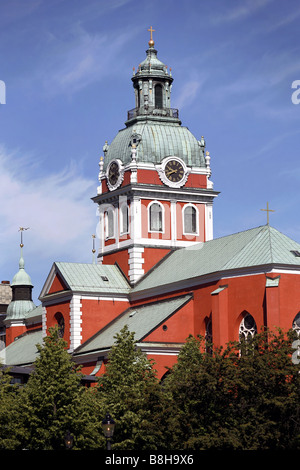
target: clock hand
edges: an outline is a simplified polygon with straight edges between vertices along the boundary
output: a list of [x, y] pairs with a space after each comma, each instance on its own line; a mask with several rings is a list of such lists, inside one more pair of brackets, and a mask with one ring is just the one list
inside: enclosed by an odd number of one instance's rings
[[177, 169], [173, 169], [175, 170], [170, 170], [167, 174], [166, 172], [167, 176], [168, 176], [172, 174], [173, 173], [177, 172]]

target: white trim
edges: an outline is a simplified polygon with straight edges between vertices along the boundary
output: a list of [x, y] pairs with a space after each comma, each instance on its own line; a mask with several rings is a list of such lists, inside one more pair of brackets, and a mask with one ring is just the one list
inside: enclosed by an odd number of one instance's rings
[[[199, 236], [199, 211], [196, 205], [192, 203], [187, 203], [189, 204], [185, 204], [182, 208], [182, 231], [183, 235], [194, 236]], [[185, 210], [189, 207], [191, 207], [195, 209], [196, 213], [196, 231], [194, 232], [186, 232], [185, 229], [185, 213], [184, 215]]]
[[73, 295], [73, 296], [70, 302], [70, 347], [69, 351], [72, 351], [81, 344], [82, 336], [82, 311], [81, 296]]
[[144, 248], [142, 247], [137, 247], [133, 247], [128, 249], [129, 258], [128, 261], [129, 268], [128, 273], [129, 278], [131, 282], [136, 282], [144, 273], [145, 272], [143, 268], [144, 260], [142, 256], [144, 252]]
[[[127, 201], [122, 203], [121, 203], [119, 207], [119, 222], [120, 232], [120, 236], [124, 235], [129, 234], [130, 230], [129, 226], [130, 224], [130, 216], [129, 218], [130, 213], [130, 209], [128, 204]], [[124, 216], [122, 211], [125, 207], [127, 210], [127, 219], [128, 223], [127, 227], [127, 231], [123, 231], [124, 226], [123, 221], [124, 223]]]
[[[148, 218], [147, 216], [148, 222], [148, 233], [160, 233], [164, 234], [165, 232], [165, 209], [163, 205], [160, 201], [156, 200], [154, 200], [150, 202], [147, 207], [147, 212]], [[150, 210], [154, 204], [158, 204], [161, 207], [162, 211], [162, 230], [151, 230]]]
[[[124, 177], [124, 169], [122, 161], [119, 159], [115, 159], [111, 161], [110, 161], [107, 167], [105, 175], [106, 177], [107, 185], [110, 191], [112, 191], [116, 189], [122, 184]], [[109, 178], [108, 177], [109, 173], [109, 169], [110, 167], [113, 163], [116, 163], [118, 165], [119, 171], [119, 176], [117, 182], [113, 185], [109, 182]]]
[[[133, 197], [133, 198], [130, 205], [130, 236], [132, 240], [139, 239], [141, 236], [141, 199], [138, 197]], [[122, 243], [128, 240], [121, 240], [120, 243]]]
[[213, 239], [213, 204], [211, 203], [206, 203], [205, 206], [205, 241], [208, 241]]
[[177, 201], [173, 200], [171, 200], [171, 238], [172, 246], [177, 239]]
[[[147, 238], [137, 238], [135, 239], [120, 240], [120, 242], [105, 247], [101, 252], [102, 255], [104, 255], [122, 248], [123, 249], [133, 246], [135, 244], [143, 245], [145, 247], [155, 247], [159, 246], [169, 248], [173, 247], [182, 248], [195, 245], [203, 242], [199, 241], [179, 240], [174, 241], [170, 239], [164, 240], [165, 239]], [[151, 232], [154, 233], [163, 233], [161, 232]]]
[[128, 297], [124, 297], [108, 296], [109, 297], [101, 296], [97, 296], [93, 295], [89, 296], [90, 295], [82, 295], [80, 296], [82, 300], [88, 300], [107, 301], [118, 301], [129, 302]]
[[[111, 239], [115, 239], [115, 211], [114, 209], [111, 205], [105, 209], [103, 213], [104, 229], [104, 233], [105, 241]], [[113, 214], [112, 215], [112, 235], [109, 235], [109, 229], [108, 231], [109, 223], [109, 213]]]
[[47, 336], [47, 310], [45, 306], [43, 306], [42, 309], [42, 336], [45, 337]]

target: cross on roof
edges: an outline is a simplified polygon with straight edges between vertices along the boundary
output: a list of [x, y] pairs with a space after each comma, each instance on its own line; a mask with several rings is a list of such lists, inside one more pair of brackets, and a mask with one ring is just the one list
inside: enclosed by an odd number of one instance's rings
[[267, 213], [267, 223], [269, 226], [269, 212], [276, 212], [273, 210], [269, 209], [269, 204], [267, 201], [267, 208], [265, 209], [259, 209], [262, 211], [266, 211]]
[[154, 42], [152, 34], [155, 30], [152, 28], [152, 25], [148, 30], [150, 33], [150, 37], [149, 46], [153, 46], [154, 44]]

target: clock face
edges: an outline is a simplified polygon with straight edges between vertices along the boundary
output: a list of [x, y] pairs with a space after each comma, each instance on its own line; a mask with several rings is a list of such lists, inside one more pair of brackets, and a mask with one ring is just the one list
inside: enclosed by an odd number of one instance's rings
[[183, 166], [179, 161], [174, 159], [175, 160], [169, 160], [166, 165], [164, 170], [166, 178], [171, 182], [176, 183], [182, 180], [185, 174], [185, 172]]
[[119, 166], [117, 162], [112, 162], [109, 167], [108, 172], [108, 180], [111, 185], [114, 186], [117, 184], [118, 180], [120, 175]]

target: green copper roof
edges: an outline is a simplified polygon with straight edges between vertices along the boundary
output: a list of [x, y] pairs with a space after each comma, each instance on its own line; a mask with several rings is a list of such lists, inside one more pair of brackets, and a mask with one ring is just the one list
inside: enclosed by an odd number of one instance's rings
[[300, 269], [300, 256], [295, 256], [292, 250], [300, 251], [300, 244], [291, 239], [270, 226], [266, 225], [202, 243], [189, 247], [180, 249], [173, 252], [160, 264], [141, 279], [132, 290], [132, 294], [157, 288], [164, 285], [176, 284], [180, 285], [187, 280], [215, 274], [222, 276], [222, 273], [234, 270], [269, 265], [293, 266]]
[[14, 276], [12, 281], [11, 286], [32, 286], [31, 278], [30, 277], [25, 270], [25, 264], [23, 256], [21, 251], [21, 256], [19, 262], [19, 270]]
[[131, 163], [131, 140], [133, 134], [138, 134], [141, 139], [137, 146], [137, 161], [158, 164], [166, 157], [171, 156], [176, 156], [180, 158], [189, 166], [205, 167], [205, 161], [204, 150], [200, 146], [198, 141], [188, 129], [177, 123], [147, 121], [137, 123], [120, 131], [109, 146], [104, 162], [104, 169], [110, 161], [119, 158], [124, 164]]
[[144, 76], [150, 77], [155, 76], [160, 76], [164, 78], [167, 76], [169, 80], [170, 78], [167, 71], [167, 66], [161, 61], [157, 57], [157, 50], [153, 47], [149, 47], [146, 52], [147, 56], [139, 65], [138, 70], [135, 76], [138, 79]]
[[20, 319], [24, 319], [30, 311], [31, 311], [37, 308], [33, 301], [29, 300], [15, 300], [9, 303], [7, 310], [7, 315], [6, 319], [11, 319], [9, 320], [16, 319], [14, 320]]
[[36, 345], [43, 343], [42, 331], [38, 330], [26, 334], [15, 341], [5, 348], [4, 350], [0, 351], [0, 361], [9, 366], [16, 365], [29, 365], [33, 363], [37, 357], [38, 353]]
[[134, 308], [130, 308], [123, 313], [93, 337], [75, 350], [75, 354], [83, 354], [91, 351], [107, 349], [111, 347], [115, 341], [114, 338], [116, 334], [120, 332], [123, 327], [127, 325], [129, 330], [135, 333], [135, 341], [141, 341], [146, 336], [150, 334], [152, 330], [187, 303], [192, 298], [192, 294], [178, 297], [140, 306]]
[[135, 108], [129, 111], [125, 129], [120, 130], [108, 147], [104, 145], [104, 171], [111, 160], [120, 159], [124, 164], [131, 163], [131, 147], [133, 140], [133, 136], [137, 136], [137, 163], [142, 162], [160, 164], [165, 157], [174, 156], [181, 158], [188, 166], [205, 167], [204, 148], [200, 146], [196, 138], [187, 127], [182, 127], [179, 119], [178, 110], [171, 107], [171, 90], [173, 78], [166, 65], [157, 58], [157, 50], [153, 47], [155, 43], [151, 41], [147, 50], [147, 55], [131, 78], [135, 92]]
[[111, 265], [76, 263], [55, 262], [55, 265], [59, 271], [68, 287], [73, 291], [78, 291], [98, 293], [104, 292], [105, 293], [116, 293], [127, 294], [131, 290], [128, 282], [119, 268], [115, 265]]

